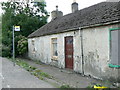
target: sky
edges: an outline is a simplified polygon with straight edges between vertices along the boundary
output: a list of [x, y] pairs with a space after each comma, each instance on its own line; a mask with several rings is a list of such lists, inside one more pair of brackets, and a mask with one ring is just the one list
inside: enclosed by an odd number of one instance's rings
[[[75, 1], [78, 3], [79, 9], [79, 10], [90, 6], [104, 1], [106, 0], [45, 0], [47, 5], [47, 7], [46, 8], [49, 13], [50, 13], [54, 10], [56, 9], [56, 5], [58, 5], [58, 10], [63, 12], [63, 16], [64, 15], [68, 14], [72, 12], [71, 8], [71, 4]], [[51, 20], [51, 16], [48, 20], [49, 22]]]
[[[106, 1], [106, 0], [45, 0], [47, 5], [46, 10], [50, 13], [54, 10], [56, 9], [56, 5], [58, 5], [58, 10], [63, 12], [63, 16], [64, 15], [68, 14], [72, 12], [71, 9], [71, 4], [75, 1], [77, 2], [79, 6], [79, 10], [90, 6], [101, 2]], [[4, 1], [4, 2], [8, 0], [1, 0], [0, 1], [1, 2], [3, 2]], [[50, 21], [51, 18], [50, 17], [48, 21]], [[1, 13], [1, 8], [0, 11]]]
[[62, 11], [64, 15], [70, 13], [71, 13], [71, 3], [72, 5], [73, 1], [76, 1], [78, 3], [79, 7], [79, 9], [82, 9], [89, 6], [96, 4], [100, 2], [104, 1], [106, 0], [45, 0], [47, 4], [47, 8], [48, 12], [50, 12], [56, 9], [56, 7], [54, 6], [58, 5], [58, 10]]

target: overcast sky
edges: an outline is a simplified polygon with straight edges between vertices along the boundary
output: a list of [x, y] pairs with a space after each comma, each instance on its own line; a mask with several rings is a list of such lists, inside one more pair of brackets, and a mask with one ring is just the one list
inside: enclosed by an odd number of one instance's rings
[[[71, 9], [71, 3], [72, 5], [73, 1], [76, 1], [77, 2], [79, 6], [79, 10], [92, 5], [105, 1], [106, 0], [45, 0], [47, 4], [47, 8], [46, 8], [48, 12], [50, 12], [56, 9], [56, 5], [58, 5], [58, 10], [62, 11], [63, 13], [63, 15], [65, 15], [72, 12]], [[50, 17], [48, 21], [50, 21], [51, 18]]]
[[70, 13], [71, 13], [71, 3], [72, 5], [73, 1], [76, 1], [79, 5], [79, 9], [80, 9], [93, 5], [98, 3], [101, 2], [106, 1], [104, 0], [45, 0], [47, 4], [47, 8], [48, 12], [52, 12], [50, 11], [55, 10], [55, 6], [58, 5], [58, 9], [63, 12], [64, 15]]
[[[71, 13], [71, 3], [72, 5], [73, 1], [76, 1], [79, 5], [79, 10], [92, 5], [105, 1], [106, 0], [45, 0], [47, 5], [47, 7], [46, 8], [49, 13], [52, 13], [50, 12], [56, 9], [56, 5], [58, 5], [58, 10], [62, 11], [63, 13], [63, 15], [65, 15], [69, 13]], [[0, 0], [0, 2], [4, 1], [8, 1], [6, 0]], [[0, 11], [1, 11], [1, 10], [0, 9]]]

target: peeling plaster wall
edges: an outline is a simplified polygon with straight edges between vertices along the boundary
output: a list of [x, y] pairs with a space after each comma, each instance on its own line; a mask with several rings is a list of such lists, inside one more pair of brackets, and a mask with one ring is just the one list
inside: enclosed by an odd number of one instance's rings
[[73, 38], [74, 38], [74, 44], [73, 42], [74, 46], [74, 71], [79, 72], [77, 73], [82, 73], [83, 72], [82, 67], [82, 55], [81, 46], [81, 42], [80, 31], [75, 31], [74, 34], [75, 34]]
[[[28, 54], [31, 59], [41, 61], [44, 63], [56, 66], [60, 68], [65, 68], [65, 53], [64, 51], [65, 47], [64, 38], [67, 36], [73, 36], [73, 41], [74, 53], [73, 51], [74, 57], [74, 71], [76, 71], [80, 73], [82, 73], [81, 64], [82, 66], [81, 62], [82, 58], [81, 57], [81, 41], [79, 31], [71, 31], [73, 32], [69, 32], [57, 34], [52, 35], [44, 36], [33, 38], [29, 38], [28, 41], [28, 46], [29, 50], [28, 53], [30, 54]], [[58, 51], [58, 59], [56, 60], [52, 60], [51, 49], [51, 38], [57, 38], [58, 48], [57, 47]], [[32, 41], [34, 41], [34, 45], [32, 45]], [[35, 48], [35, 52], [33, 52], [33, 48]]]
[[[110, 59], [109, 54], [110, 56], [109, 41], [109, 29], [118, 27], [118, 25], [111, 25], [107, 26], [104, 26], [92, 28], [84, 29], [82, 34], [83, 40], [82, 45], [83, 43], [83, 59], [82, 59], [81, 50], [81, 42], [80, 31], [74, 31], [62, 33], [50, 35], [33, 38], [29, 38], [28, 41], [29, 54], [28, 54], [31, 59], [41, 61], [44, 63], [56, 66], [60, 68], [65, 68], [65, 51], [64, 53], [65, 48], [64, 43], [65, 45], [64, 38], [67, 36], [73, 36], [73, 40], [74, 53], [73, 51], [74, 57], [74, 71], [81, 73], [84, 71], [85, 76], [86, 75], [89, 75], [96, 78], [101, 79], [107, 80], [116, 81], [120, 82], [120, 69], [112, 68], [111, 68], [107, 65], [110, 63]], [[52, 60], [51, 51], [51, 38], [57, 38], [58, 48], [58, 59], [56, 60]], [[84, 64], [82, 68], [82, 65], [82, 60], [84, 61]], [[34, 41], [34, 45], [33, 46], [32, 41]], [[33, 52], [33, 50], [35, 47], [35, 52]]]
[[94, 28], [83, 30], [83, 48], [84, 52], [83, 50], [84, 56], [84, 69], [85, 69], [84, 71], [86, 75], [98, 76], [99, 77], [101, 76], [101, 72], [104, 72], [105, 71], [104, 68], [107, 64], [107, 62], [109, 59], [109, 28], [104, 28], [100, 27], [98, 28]]
[[49, 50], [46, 50], [50, 48], [50, 42], [49, 37], [43, 37], [45, 38], [41, 37], [36, 38], [28, 39], [28, 44], [29, 52], [28, 50], [29, 56], [30, 58], [34, 60], [38, 60], [39, 62], [39, 60], [45, 63], [46, 63], [50, 62], [49, 58], [50, 60], [49, 56], [50, 58], [49, 54], [50, 56], [49, 52], [50, 54]]
[[109, 47], [110, 49], [109, 42], [110, 44], [109, 39], [109, 29], [112, 28], [118, 27], [118, 25], [112, 25], [108, 26], [105, 26], [93, 28], [85, 29], [83, 31], [83, 47], [84, 63], [84, 71], [85, 75], [89, 75], [99, 79], [109, 79], [114, 78], [114, 81], [118, 79], [118, 74], [119, 76], [118, 72], [120, 71], [119, 69], [114, 69], [109, 67], [108, 65], [110, 62], [110, 51]]

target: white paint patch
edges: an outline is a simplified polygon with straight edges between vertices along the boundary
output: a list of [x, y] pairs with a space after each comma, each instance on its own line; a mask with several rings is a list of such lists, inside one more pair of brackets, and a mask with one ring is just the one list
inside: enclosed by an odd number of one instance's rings
[[8, 90], [10, 90], [10, 85], [8, 84], [7, 86]]
[[8, 88], [10, 88], [10, 85], [7, 85]]
[[3, 75], [0, 73], [0, 78], [4, 79]]

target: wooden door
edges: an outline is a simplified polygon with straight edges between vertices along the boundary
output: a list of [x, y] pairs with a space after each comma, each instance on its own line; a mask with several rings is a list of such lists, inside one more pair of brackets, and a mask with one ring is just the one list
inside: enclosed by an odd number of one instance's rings
[[73, 69], [73, 36], [67, 36], [69, 37], [65, 37], [65, 67], [71, 69]]

